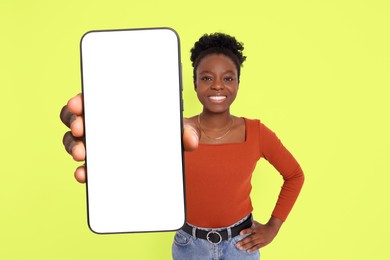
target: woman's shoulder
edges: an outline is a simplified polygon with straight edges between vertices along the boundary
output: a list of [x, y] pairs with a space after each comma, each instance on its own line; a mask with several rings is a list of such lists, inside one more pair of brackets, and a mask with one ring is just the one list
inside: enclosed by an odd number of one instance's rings
[[245, 124], [249, 127], [253, 127], [251, 128], [255, 127], [258, 128], [263, 125], [262, 121], [260, 119], [256, 119], [252, 118], [242, 117], [242, 118], [245, 122]]
[[258, 132], [261, 135], [269, 135], [269, 134], [273, 135], [274, 133], [266, 124], [265, 125], [261, 119], [252, 119], [244, 117], [242, 118], [245, 120], [246, 124], [249, 129], [250, 130]]

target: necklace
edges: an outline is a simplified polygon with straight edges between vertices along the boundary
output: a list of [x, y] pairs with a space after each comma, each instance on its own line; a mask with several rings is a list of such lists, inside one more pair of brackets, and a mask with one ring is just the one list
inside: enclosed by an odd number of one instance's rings
[[202, 133], [208, 138], [212, 140], [218, 141], [222, 139], [231, 131], [234, 121], [233, 117], [229, 117], [231, 118], [231, 122], [230, 126], [229, 126], [224, 134], [218, 137], [212, 137], [206, 134], [204, 130], [202, 129], [200, 119], [200, 113], [198, 116], [198, 121], [199, 127]]

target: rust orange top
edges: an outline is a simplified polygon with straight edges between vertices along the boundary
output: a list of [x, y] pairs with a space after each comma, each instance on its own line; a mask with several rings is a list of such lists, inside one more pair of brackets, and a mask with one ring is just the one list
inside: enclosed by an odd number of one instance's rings
[[298, 196], [304, 181], [303, 171], [298, 163], [273, 132], [258, 120], [252, 120], [244, 118], [246, 126], [246, 140], [242, 143], [212, 144], [200, 144], [197, 151], [185, 153], [186, 194], [187, 222], [196, 226], [208, 228], [214, 228], [230, 226], [253, 211], [250, 196], [252, 174], [259, 159], [264, 158], [276, 168], [283, 177], [284, 182], [272, 215], [285, 221]]

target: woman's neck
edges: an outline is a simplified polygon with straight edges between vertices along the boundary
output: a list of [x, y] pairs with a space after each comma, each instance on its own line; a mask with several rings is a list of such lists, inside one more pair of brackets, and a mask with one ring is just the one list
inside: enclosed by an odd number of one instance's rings
[[199, 116], [199, 117], [201, 124], [201, 128], [206, 130], [217, 131], [223, 129], [224, 129], [230, 125], [232, 120], [232, 116], [229, 111], [227, 111], [223, 113], [211, 113], [203, 110], [203, 111]]

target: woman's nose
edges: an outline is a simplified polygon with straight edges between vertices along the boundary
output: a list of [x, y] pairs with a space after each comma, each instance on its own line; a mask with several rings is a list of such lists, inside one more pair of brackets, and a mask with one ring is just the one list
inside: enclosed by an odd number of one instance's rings
[[211, 87], [212, 89], [219, 90], [223, 89], [223, 85], [221, 81], [219, 80], [215, 80]]

